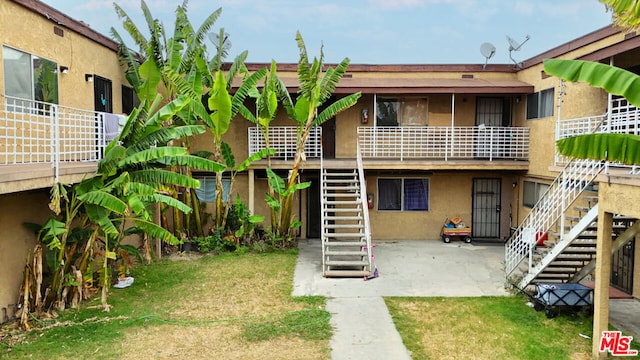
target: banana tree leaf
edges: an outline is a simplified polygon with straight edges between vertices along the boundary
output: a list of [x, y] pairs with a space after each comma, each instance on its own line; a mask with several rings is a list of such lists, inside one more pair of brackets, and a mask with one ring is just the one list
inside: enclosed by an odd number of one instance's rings
[[121, 200], [117, 197], [102, 190], [95, 190], [78, 196], [78, 200], [79, 199], [87, 203], [99, 206], [109, 211], [117, 213], [122, 215], [126, 212], [128, 208], [126, 203]]
[[162, 107], [149, 118], [146, 122], [147, 125], [161, 124], [162, 122], [167, 120], [171, 118], [175, 115], [186, 106], [188, 105], [191, 100], [186, 96], [180, 96]]
[[224, 171], [225, 166], [221, 164], [205, 158], [200, 157], [193, 155], [183, 155], [179, 156], [168, 157], [163, 159], [159, 159], [158, 162], [167, 165], [172, 165], [187, 166], [191, 168], [205, 171], [216, 172]]
[[629, 165], [640, 165], [640, 136], [629, 134], [599, 134], [588, 134], [565, 138], [557, 142], [558, 151], [565, 156], [574, 157], [583, 159], [604, 160], [621, 163]]
[[140, 182], [158, 187], [164, 184], [177, 185], [192, 188], [198, 188], [200, 185], [199, 181], [187, 176], [170, 171], [161, 169], [149, 169], [145, 170], [133, 171], [130, 174], [131, 180], [135, 182]]
[[225, 161], [226, 165], [226, 167], [231, 169], [235, 168], [236, 165], [235, 158], [232, 151], [230, 146], [225, 142], [224, 141], [220, 143], [221, 147], [221, 150], [222, 156]]
[[277, 151], [276, 149], [263, 149], [251, 155], [247, 158], [240, 164], [236, 170], [237, 173], [244, 171], [247, 168], [254, 162], [262, 159], [269, 155], [273, 155], [278, 152]]
[[334, 102], [326, 108], [318, 115], [314, 121], [314, 125], [320, 125], [330, 119], [334, 117], [339, 113], [351, 107], [356, 104], [358, 99], [361, 97], [361, 93], [357, 93], [351, 94], [338, 100]]
[[622, 96], [628, 100], [633, 105], [640, 107], [640, 76], [628, 71], [616, 67], [594, 62], [578, 60], [544, 59], [544, 69], [547, 74], [555, 76], [561, 79], [573, 82], [579, 81], [588, 83], [593, 86], [601, 88], [609, 93]]
[[139, 97], [142, 99], [152, 99], [156, 96], [158, 84], [160, 83], [162, 76], [159, 67], [156, 63], [154, 58], [148, 58], [139, 68], [140, 77], [144, 79], [140, 87], [137, 92]]
[[268, 178], [268, 182], [271, 187], [272, 188], [273, 188], [276, 194], [280, 195], [284, 192], [285, 188], [285, 184], [284, 180], [269, 168], [266, 169], [266, 170]]
[[142, 164], [147, 163], [151, 161], [158, 160], [163, 158], [179, 156], [187, 154], [187, 149], [182, 147], [164, 146], [155, 148], [147, 149], [137, 152], [123, 159], [118, 163], [118, 167], [122, 168], [128, 165], [138, 164]]
[[186, 214], [192, 213], [192, 209], [181, 201], [174, 198], [173, 197], [160, 194], [154, 194], [153, 197], [154, 202], [158, 203], [162, 203], [177, 209]]
[[220, 71], [216, 71], [215, 80], [213, 87], [209, 92], [210, 96], [208, 100], [209, 109], [214, 112], [209, 116], [214, 127], [212, 131], [216, 138], [216, 139], [220, 139], [222, 135], [228, 131], [232, 115], [232, 107], [231, 98], [227, 89], [224, 74]]
[[171, 233], [165, 229], [157, 225], [152, 222], [141, 219], [134, 219], [134, 223], [137, 227], [141, 229], [151, 237], [153, 238], [157, 238], [172, 245], [178, 245], [181, 241]]
[[299, 190], [305, 189], [309, 187], [311, 184], [311, 182], [301, 182], [303, 183], [298, 183], [293, 186], [292, 187], [285, 190], [282, 195], [285, 196], [291, 195], [292, 194]]
[[107, 235], [118, 236], [119, 231], [114, 225], [109, 216], [108, 210], [106, 208], [88, 203], [86, 203], [84, 207], [89, 218], [93, 222], [99, 225], [103, 233]]

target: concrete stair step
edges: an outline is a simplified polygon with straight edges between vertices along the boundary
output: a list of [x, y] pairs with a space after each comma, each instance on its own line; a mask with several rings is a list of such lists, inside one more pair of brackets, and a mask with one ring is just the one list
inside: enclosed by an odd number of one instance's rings
[[332, 240], [334, 241], [327, 240], [326, 239], [324, 243], [325, 249], [329, 247], [365, 247], [366, 245], [366, 241], [340, 241]]
[[365, 266], [369, 265], [369, 261], [365, 260], [328, 260], [330, 261], [325, 261], [325, 266], [338, 266], [342, 267], [353, 266]]
[[351, 201], [345, 200], [337, 200], [325, 201], [324, 203], [328, 205], [356, 205], [361, 203], [360, 199], [355, 200]]
[[327, 208], [322, 210], [326, 213], [345, 213], [349, 212], [360, 213], [362, 210], [359, 208]]
[[362, 217], [358, 216], [331, 216], [325, 215], [324, 219], [330, 221], [362, 221]]
[[328, 270], [324, 272], [324, 276], [327, 277], [362, 277], [370, 275], [371, 273], [370, 271], [362, 270]]
[[364, 256], [364, 257], [368, 256], [367, 251], [363, 250], [354, 250], [352, 251], [348, 250], [326, 250], [325, 253], [326, 256]]
[[327, 229], [363, 229], [365, 225], [361, 224], [326, 224], [323, 226]]
[[345, 238], [355, 239], [359, 239], [364, 237], [364, 234], [359, 232], [355, 232], [351, 233], [347, 232], [345, 233], [326, 233], [325, 232], [324, 237], [329, 238], [333, 238], [335, 239], [340, 238], [344, 239]]

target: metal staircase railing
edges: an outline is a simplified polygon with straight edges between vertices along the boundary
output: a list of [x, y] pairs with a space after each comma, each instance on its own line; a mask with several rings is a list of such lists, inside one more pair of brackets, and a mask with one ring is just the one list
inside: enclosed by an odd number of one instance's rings
[[367, 195], [366, 191], [367, 189], [365, 179], [365, 175], [363, 165], [362, 156], [360, 148], [360, 139], [356, 137], [357, 159], [358, 175], [360, 183], [360, 192], [365, 233], [364, 234], [366, 239], [367, 257], [369, 264], [368, 269], [372, 272], [372, 248], [371, 237], [370, 222], [369, 217]]
[[528, 215], [510, 238], [505, 247], [505, 272], [509, 278], [525, 259], [529, 262], [527, 266], [530, 273], [536, 264], [533, 254], [537, 238], [548, 232], [556, 222], [560, 221], [560, 229], [564, 229], [564, 213], [586, 188], [605, 167], [605, 162], [575, 159], [568, 163], [554, 181], [538, 203], [533, 207]]

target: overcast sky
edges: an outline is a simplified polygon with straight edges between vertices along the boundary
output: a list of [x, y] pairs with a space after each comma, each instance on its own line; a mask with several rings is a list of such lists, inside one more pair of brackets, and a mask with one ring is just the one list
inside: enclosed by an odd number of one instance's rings
[[[206, 17], [219, 7], [223, 13], [214, 26], [216, 32], [222, 27], [229, 33], [232, 44], [231, 57], [245, 50], [249, 51], [248, 62], [262, 62], [295, 63], [298, 59], [298, 50], [295, 40], [296, 31], [301, 31], [310, 58], [319, 55], [320, 45], [324, 44], [325, 62], [336, 63], [348, 56], [353, 64], [481, 64], [486, 61], [479, 49], [484, 42], [492, 43], [497, 51], [488, 63], [510, 63], [507, 36], [522, 44], [528, 34], [531, 38], [512, 54], [516, 60], [522, 61], [608, 25], [612, 16], [598, 0], [315, 0], [190, 0], [188, 11], [189, 19], [196, 28]], [[110, 37], [109, 28], [114, 27], [122, 36], [126, 33], [115, 13], [112, 0], [44, 0], [44, 2], [74, 18], [87, 23], [94, 29]], [[172, 32], [175, 7], [183, 0], [146, 0], [153, 16], [163, 21], [169, 37]], [[139, 0], [116, 0], [141, 28], [145, 26]]]

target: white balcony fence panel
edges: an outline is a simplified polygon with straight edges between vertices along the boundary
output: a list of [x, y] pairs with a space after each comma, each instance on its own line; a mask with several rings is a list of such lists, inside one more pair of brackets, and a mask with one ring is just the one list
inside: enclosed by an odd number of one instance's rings
[[[640, 109], [628, 103], [627, 99], [621, 98], [611, 100], [609, 106], [609, 110], [607, 114], [580, 118], [561, 120], [557, 123], [556, 138], [558, 140], [576, 135], [595, 133], [604, 133], [627, 134], [640, 135]], [[639, 167], [609, 162], [606, 167], [625, 168], [630, 168], [631, 174], [638, 174]], [[562, 155], [556, 154], [556, 165], [563, 165], [568, 163], [568, 159]]]
[[[289, 160], [293, 160], [297, 149], [298, 131], [295, 126], [282, 126], [278, 127], [270, 127], [268, 136], [269, 140], [269, 148], [274, 149], [277, 151], [272, 157], [272, 159]], [[322, 140], [321, 142], [322, 131], [321, 127], [315, 127], [310, 130], [309, 136], [305, 145], [305, 156], [307, 159], [316, 158], [321, 158], [322, 154]], [[257, 127], [250, 127], [248, 130], [248, 147], [250, 155], [254, 154], [261, 150], [266, 149], [267, 145], [263, 135]]]
[[103, 135], [104, 117], [103, 113], [25, 99], [1, 96], [0, 109], [0, 165], [32, 164], [49, 163], [56, 167], [59, 162], [94, 162], [100, 160], [106, 143]]
[[444, 127], [428, 126], [426, 127], [358, 127], [358, 134], [363, 158], [387, 158], [403, 160], [414, 159], [476, 159], [481, 158], [490, 160], [507, 159], [528, 160], [529, 129], [517, 127]]

